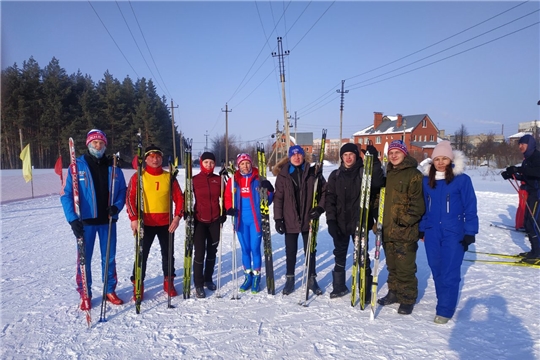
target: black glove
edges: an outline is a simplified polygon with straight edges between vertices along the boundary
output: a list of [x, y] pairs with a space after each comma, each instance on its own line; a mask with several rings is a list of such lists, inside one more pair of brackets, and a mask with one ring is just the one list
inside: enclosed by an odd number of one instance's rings
[[284, 221], [283, 219], [278, 219], [276, 220], [275, 221], [275, 228], [278, 233], [282, 235], [285, 234], [286, 231]]
[[515, 166], [510, 166], [506, 168], [506, 170], [507, 174], [512, 175], [520, 172], [518, 168]]
[[228, 172], [226, 167], [222, 167], [222, 168], [219, 173], [220, 176], [224, 176], [228, 177]]
[[512, 174], [510, 174], [506, 171], [503, 171], [501, 174], [501, 175], [503, 178], [503, 179], [507, 180], [512, 178]]
[[274, 192], [274, 188], [271, 183], [271, 182], [267, 180], [263, 180], [262, 182], [261, 180], [261, 187], [265, 188], [266, 189], [270, 192]]
[[238, 210], [233, 208], [231, 208], [226, 211], [226, 215], [233, 216], [237, 216]]
[[317, 206], [316, 207], [310, 210], [309, 215], [310, 220], [315, 220], [319, 218], [320, 216], [324, 211], [323, 207]]
[[423, 239], [425, 236], [425, 232], [421, 231], [419, 231], [418, 239], [419, 237], [419, 239]]
[[83, 237], [84, 233], [84, 230], [82, 221], [78, 219], [74, 220], [69, 223], [76, 238], [80, 238]]
[[107, 211], [108, 213], [111, 217], [118, 214], [119, 213], [119, 209], [114, 205], [113, 205], [109, 207], [108, 206]]
[[378, 158], [378, 154], [379, 154], [376, 148], [372, 145], [368, 145], [366, 149], [365, 150], [363, 149], [361, 150], [365, 155], [367, 151], [368, 152], [375, 157], [374, 158]]
[[475, 243], [475, 236], [473, 235], [465, 235], [462, 241], [460, 242], [463, 246], [465, 252], [468, 251], [468, 247], [473, 243]]
[[220, 216], [219, 220], [221, 225], [222, 224], [225, 222], [226, 222], [227, 218], [227, 215], [225, 214], [221, 216]]
[[328, 232], [332, 237], [333, 238], [341, 238], [342, 236], [341, 232], [337, 223], [335, 220], [330, 220], [328, 221], [327, 222], [328, 228]]

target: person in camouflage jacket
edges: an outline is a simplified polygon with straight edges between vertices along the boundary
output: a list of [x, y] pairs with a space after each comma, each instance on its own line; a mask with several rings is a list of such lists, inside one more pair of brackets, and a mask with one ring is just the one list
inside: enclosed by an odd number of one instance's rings
[[389, 273], [387, 282], [389, 291], [387, 295], [377, 301], [381, 305], [389, 305], [395, 303], [400, 303], [398, 314], [411, 314], [418, 295], [418, 281], [416, 277], [416, 253], [418, 248], [419, 230], [419, 222], [425, 210], [422, 188], [422, 173], [417, 169], [418, 163], [414, 158], [409, 155], [406, 146], [399, 140], [395, 140], [390, 144], [388, 152], [389, 163], [387, 169], [385, 204], [383, 219], [383, 247], [385, 252], [387, 268]]

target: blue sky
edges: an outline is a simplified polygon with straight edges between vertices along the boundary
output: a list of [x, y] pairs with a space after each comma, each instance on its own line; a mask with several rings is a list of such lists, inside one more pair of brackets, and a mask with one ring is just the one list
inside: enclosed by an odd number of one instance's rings
[[225, 102], [229, 107], [229, 133], [244, 141], [267, 141], [276, 128], [276, 120], [283, 126], [283, 105], [277, 58], [270, 56], [277, 48], [277, 36], [283, 37], [283, 49], [291, 52], [285, 59], [286, 93], [287, 108], [292, 116], [297, 112], [299, 131], [312, 131], [317, 139], [323, 128], [328, 128], [328, 137], [339, 137], [340, 99], [337, 91], [344, 79], [346, 91], [343, 118], [343, 134], [345, 138], [373, 123], [373, 112], [409, 115], [427, 113], [438, 127], [451, 134], [464, 124], [470, 134], [494, 132], [508, 136], [516, 132], [519, 122], [539, 120], [540, 79], [539, 66], [539, 2], [449, 2], [281, 1], [195, 2], [179, 1], [151, 2], [133, 1], [11, 2], [1, 1], [2, 69], [15, 63], [20, 65], [32, 55], [42, 68], [55, 56], [70, 75], [79, 69], [98, 82], [107, 70], [120, 80], [129, 75], [133, 80], [142, 77], [154, 79], [158, 93], [174, 100], [176, 123], [187, 136], [194, 138], [194, 151], [203, 150], [207, 131], [210, 139], [225, 132]]

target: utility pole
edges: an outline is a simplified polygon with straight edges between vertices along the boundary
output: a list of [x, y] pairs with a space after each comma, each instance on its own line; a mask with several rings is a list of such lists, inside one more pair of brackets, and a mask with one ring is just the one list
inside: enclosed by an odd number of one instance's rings
[[[175, 107], [173, 104], [173, 99], [171, 99], [171, 117], [172, 131], [173, 151], [173, 162], [177, 161], [176, 146], [175, 133], [176, 133], [174, 117], [174, 108], [178, 108], [178, 106]], [[182, 143], [182, 139], [180, 139], [181, 141]]]
[[344, 86], [345, 80], [342, 80], [341, 85], [341, 90], [336, 90], [336, 92], [341, 94], [340, 111], [340, 136], [339, 143], [341, 148], [342, 138], [342, 128], [343, 118], [344, 98], [344, 94], [348, 93], [350, 91], [348, 90], [344, 90]]
[[229, 165], [228, 164], [228, 151], [229, 147], [228, 142], [228, 113], [233, 111], [232, 110], [231, 108], [229, 111], [228, 106], [228, 105], [226, 102], [225, 110], [221, 109], [222, 111], [226, 113], [226, 125], [225, 144], [225, 166]]
[[295, 139], [296, 145], [298, 145], [297, 134], [297, 120], [301, 118], [297, 117], [297, 113], [295, 110], [294, 115], [295, 113], [294, 117], [294, 121], [295, 135]]
[[285, 79], [284, 60], [284, 56], [289, 55], [290, 51], [288, 50], [283, 53], [282, 41], [282, 37], [277, 37], [278, 45], [278, 53], [272, 52], [272, 57], [278, 57], [279, 63], [280, 75], [280, 79], [282, 86], [283, 105], [284, 115], [284, 120], [285, 124], [284, 124], [286, 135], [286, 142], [285, 151], [287, 151], [289, 147], [290, 143], [289, 123], [288, 121], [286, 101], [285, 88]]
[[207, 130], [206, 129], [206, 134], [204, 135], [206, 138], [205, 148], [204, 150], [205, 152], [208, 151], [208, 137], [209, 135]]

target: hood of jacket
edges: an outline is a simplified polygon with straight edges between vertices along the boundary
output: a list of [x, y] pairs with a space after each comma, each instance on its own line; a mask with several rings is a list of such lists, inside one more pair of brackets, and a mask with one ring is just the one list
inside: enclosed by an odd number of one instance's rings
[[[463, 152], [458, 150], [453, 150], [454, 158], [452, 162], [453, 172], [456, 176], [464, 173], [465, 169], [465, 164], [467, 159]], [[429, 172], [431, 165], [433, 161], [431, 158], [426, 158], [419, 164], [418, 168], [424, 176], [429, 176]]]

